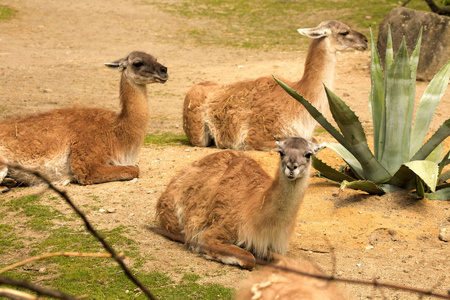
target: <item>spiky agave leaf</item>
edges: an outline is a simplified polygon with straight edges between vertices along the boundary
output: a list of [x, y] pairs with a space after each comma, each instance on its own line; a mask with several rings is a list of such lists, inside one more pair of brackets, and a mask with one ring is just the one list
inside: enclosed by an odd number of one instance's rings
[[393, 175], [400, 167], [403, 163], [409, 160], [410, 131], [411, 123], [407, 124], [405, 121], [407, 112], [411, 110], [411, 105], [409, 97], [409, 88], [411, 80], [411, 75], [410, 64], [406, 47], [405, 38], [402, 43], [397, 53], [390, 69], [385, 71], [386, 81], [385, 107], [386, 113], [386, 133], [380, 163]]
[[[374, 155], [379, 162], [382, 152], [379, 150], [383, 148], [384, 135], [383, 120], [384, 108], [384, 81], [383, 70], [381, 64], [380, 57], [376, 47], [371, 47], [371, 73], [370, 71], [371, 79], [371, 91], [369, 101], [369, 108], [371, 112], [372, 116], [374, 136]], [[375, 45], [374, 37], [370, 28], [370, 33], [371, 45]], [[386, 50], [387, 52], [389, 47], [388, 46]], [[392, 43], [391, 45], [391, 51], [392, 49]]]
[[429, 126], [434, 115], [435, 111], [447, 88], [450, 75], [450, 61], [448, 61], [433, 78], [428, 85], [419, 103], [415, 119], [414, 127], [411, 133], [410, 157], [414, 156], [422, 145], [428, 132]]
[[450, 200], [450, 187], [442, 189], [441, 189], [435, 192], [436, 193], [427, 194], [424, 196], [428, 199], [433, 200]]
[[315, 156], [313, 156], [312, 161], [313, 166], [320, 174], [322, 176], [331, 181], [339, 183], [345, 180], [347, 181], [351, 181], [355, 180], [355, 179], [331, 167]]
[[355, 156], [352, 155], [346, 148], [341, 145], [337, 143], [326, 143], [325, 141], [324, 146], [332, 150], [338, 154], [346, 163], [351, 169], [357, 178], [358, 179], [366, 179], [365, 174], [363, 169], [360, 163]]
[[412, 171], [430, 188], [432, 192], [435, 192], [439, 174], [439, 169], [438, 165], [434, 162], [426, 160], [420, 160], [407, 162], [404, 165]]
[[385, 193], [385, 191], [378, 186], [378, 185], [371, 181], [363, 180], [359, 180], [355, 181], [347, 182], [349, 181], [343, 181], [340, 188], [343, 190], [346, 188], [349, 188], [357, 190], [361, 190], [374, 195], [381, 195]]
[[364, 170], [365, 178], [377, 183], [383, 183], [389, 180], [391, 176], [388, 172], [375, 158], [368, 146], [364, 130], [358, 118], [354, 112], [336, 95], [332, 91], [325, 87], [330, 108], [332, 115], [342, 132], [346, 140], [351, 145], [353, 152], [348, 149], [359, 162]]
[[450, 118], [446, 120], [432, 136], [431, 138], [427, 140], [427, 141], [411, 159], [412, 160], [423, 160], [430, 155], [435, 148], [440, 144], [448, 137], [450, 136]]

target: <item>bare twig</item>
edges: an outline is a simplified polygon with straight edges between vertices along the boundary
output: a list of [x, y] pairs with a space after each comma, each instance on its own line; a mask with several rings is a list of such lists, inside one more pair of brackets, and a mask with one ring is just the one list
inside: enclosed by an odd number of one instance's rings
[[[17, 280], [6, 277], [0, 275], [0, 284], [5, 284], [13, 286], [25, 288], [33, 291], [39, 294], [39, 295], [43, 295], [48, 296], [59, 299], [71, 300], [75, 300], [80, 299], [76, 297], [59, 291], [52, 290], [33, 284], [26, 281]], [[33, 299], [37, 299], [36, 297]], [[17, 298], [15, 299], [19, 299], [21, 298]]]
[[[28, 263], [31, 262], [52, 257], [59, 256], [65, 256], [92, 257], [103, 257], [105, 258], [112, 257], [111, 254], [103, 253], [89, 253], [67, 252], [58, 252], [56, 253], [49, 253], [32, 257], [22, 261], [0, 269], [0, 274], [13, 269], [17, 267]], [[122, 253], [118, 255], [123, 259], [125, 259], [125, 255]]]
[[[432, 290], [426, 290], [394, 284], [380, 282], [374, 278], [372, 281], [366, 280], [359, 280], [323, 275], [313, 274], [290, 268], [275, 265], [268, 261], [259, 259], [255, 259], [257, 264], [266, 266], [283, 271], [314, 278], [329, 281], [337, 281], [352, 284], [367, 285], [380, 288], [381, 287], [391, 289], [403, 290], [403, 291], [445, 299], [450, 299], [450, 295], [437, 293]], [[207, 245], [199, 244], [195, 242], [187, 242], [183, 236], [174, 234], [158, 228], [150, 228], [153, 232], [175, 241], [204, 249], [210, 251], [214, 251], [222, 255], [231, 255], [243, 260], [249, 260], [248, 258], [240, 255], [219, 249], [216, 249]]]
[[43, 300], [43, 298], [37, 297], [34, 295], [33, 295], [23, 292], [11, 289], [4, 288], [0, 288], [0, 297], [5, 297], [9, 299], [26, 300]]
[[137, 286], [141, 289], [144, 294], [150, 299], [156, 299], [151, 293], [146, 286], [143, 285], [131, 272], [128, 268], [123, 260], [115, 251], [100, 235], [93, 227], [85, 215], [79, 210], [68, 196], [66, 192], [61, 190], [54, 186], [50, 180], [43, 176], [37, 171], [28, 169], [20, 165], [16, 164], [6, 164], [7, 167], [31, 174], [42, 180], [43, 182], [47, 184], [49, 188], [55, 192], [66, 201], [83, 221], [87, 230], [100, 242], [106, 251], [110, 253], [112, 257], [120, 266], [124, 272], [127, 277]]
[[401, 7], [402, 5], [403, 7], [407, 5], [411, 0], [407, 0], [403, 3], [402, 3]]
[[450, 6], [442, 7], [437, 6], [434, 1], [435, 0], [425, 0], [425, 1], [431, 10], [431, 11], [440, 15], [450, 15]]

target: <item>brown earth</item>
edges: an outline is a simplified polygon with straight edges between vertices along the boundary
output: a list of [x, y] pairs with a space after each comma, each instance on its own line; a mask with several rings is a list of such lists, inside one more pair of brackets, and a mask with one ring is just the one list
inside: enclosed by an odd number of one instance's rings
[[[166, 84], [148, 86], [152, 118], [148, 132], [164, 131], [181, 132], [181, 111], [184, 94], [191, 85], [207, 80], [228, 83], [265, 74], [273, 74], [292, 79], [301, 78], [305, 52], [263, 51], [217, 47], [195, 46], [184, 33], [193, 26], [208, 26], [208, 22], [186, 19], [162, 12], [144, 2], [117, 0], [79, 1], [3, 0], [2, 4], [16, 8], [19, 12], [14, 20], [0, 22], [0, 69], [1, 85], [0, 118], [69, 106], [94, 106], [117, 110], [119, 75], [104, 67], [103, 63], [121, 58], [133, 50], [143, 50], [154, 55], [169, 68], [170, 79]], [[450, 244], [438, 239], [440, 228], [450, 228], [450, 201], [417, 201], [406, 193], [400, 192], [383, 196], [372, 196], [348, 190], [344, 191], [320, 178], [314, 177], [298, 217], [296, 231], [288, 256], [294, 259], [309, 258], [329, 274], [356, 279], [376, 280], [426, 289], [433, 288], [436, 292], [445, 293], [450, 287]], [[155, 203], [172, 176], [189, 163], [219, 149], [210, 148], [149, 146], [142, 149], [139, 160], [140, 178], [135, 182], [117, 182], [88, 186], [71, 185], [65, 188], [78, 206], [93, 204], [93, 198], [100, 199], [101, 207], [115, 212], [105, 213], [86, 208], [89, 219], [100, 229], [123, 225], [132, 229], [130, 237], [139, 241], [139, 251], [149, 258], [146, 269], [166, 271], [174, 278], [191, 271], [202, 276], [201, 282], [213, 282], [236, 288], [251, 272], [209, 261], [188, 251], [180, 245], [156, 235], [148, 230], [148, 225], [154, 225], [153, 218]], [[369, 51], [339, 53], [334, 91], [354, 109], [366, 127], [370, 128], [370, 117], [367, 102], [370, 88], [369, 67]], [[384, 296], [389, 299], [417, 299], [412, 295], [401, 292], [347, 284], [347, 293], [350, 299], [378, 299]], [[450, 94], [448, 90], [436, 113], [432, 128], [436, 129], [450, 114]], [[272, 174], [277, 163], [275, 153], [250, 152]], [[42, 191], [42, 188], [24, 188], [0, 195], [0, 201]], [[9, 262], [16, 261], [29, 254], [26, 249], [3, 258]], [[320, 155], [337, 166], [340, 162], [331, 151], [325, 150]], [[422, 95], [427, 83], [418, 82], [417, 95]], [[332, 140], [327, 135], [318, 135], [319, 142]], [[57, 208], [68, 213], [69, 208], [62, 203]], [[309, 42], [304, 38], [299, 36], [299, 44]], [[294, 30], [304, 24], [292, 24]], [[450, 144], [447, 138], [446, 150], [450, 149]], [[322, 20], [317, 14], [317, 23]]]

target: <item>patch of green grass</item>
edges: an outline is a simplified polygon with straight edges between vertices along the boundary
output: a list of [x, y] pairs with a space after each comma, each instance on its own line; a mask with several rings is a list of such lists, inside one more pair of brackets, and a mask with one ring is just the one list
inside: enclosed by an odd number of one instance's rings
[[2, 204], [0, 206], [5, 206], [11, 211], [16, 211], [18, 215], [23, 215], [28, 217], [26, 223], [34, 230], [45, 230], [53, 226], [55, 224], [50, 220], [54, 219], [61, 220], [66, 220], [59, 211], [50, 207], [42, 205], [40, 196], [33, 195], [29, 195], [17, 199], [13, 199]]
[[20, 237], [16, 235], [14, 231], [14, 227], [9, 225], [4, 224], [0, 224], [0, 254], [4, 254], [19, 248], [23, 247], [24, 243], [21, 241]]
[[144, 141], [144, 146], [152, 145], [167, 146], [175, 146], [190, 145], [189, 141], [186, 136], [185, 134], [180, 134], [165, 132], [164, 133], [160, 132], [156, 132], [152, 134], [147, 134]]
[[200, 276], [197, 274], [185, 274], [182, 278], [182, 280], [190, 282], [195, 282], [199, 280], [200, 278], [201, 280], [201, 276]]
[[[27, 196], [7, 201], [0, 202], [0, 213], [7, 217], [6, 224], [0, 224], [0, 254], [6, 255], [13, 254], [18, 247], [25, 247], [23, 241], [27, 240], [26, 247], [27, 257], [48, 253], [61, 252], [81, 252], [88, 253], [105, 252], [98, 241], [86, 231], [81, 222], [72, 222], [63, 225], [59, 222], [54, 222], [61, 220], [61, 215], [58, 211], [41, 201], [43, 197], [33, 196]], [[146, 299], [145, 295], [127, 278], [119, 266], [110, 258], [68, 257], [58, 256], [34, 262], [8, 272], [2, 275], [17, 279], [30, 281], [54, 289], [58, 289], [71, 295], [88, 295], [88, 299]], [[215, 284], [200, 284], [196, 282], [201, 278], [196, 274], [187, 274], [179, 281], [172, 280], [169, 274], [158, 272], [146, 272], [142, 270], [144, 263], [152, 260], [156, 266], [158, 262], [154, 255], [148, 255], [144, 257], [139, 253], [138, 242], [129, 237], [131, 230], [123, 225], [113, 228], [98, 231], [118, 253], [124, 252], [128, 259], [131, 270], [151, 291], [158, 299], [231, 299], [234, 290]], [[31, 230], [39, 234], [33, 236], [26, 236]], [[4, 262], [0, 260], [0, 267], [4, 266]], [[18, 257], [18, 262], [26, 257]], [[15, 218], [18, 214], [22, 218]], [[165, 266], [160, 266], [163, 271]], [[49, 200], [57, 200], [49, 197]]]
[[8, 20], [12, 19], [16, 14], [18, 12], [14, 9], [10, 7], [2, 5], [0, 5], [0, 20]]
[[[398, 6], [398, 0], [347, 0], [333, 1], [321, 0], [311, 1], [307, 0], [289, 1], [254, 0], [245, 1], [237, 0], [186, 0], [173, 2], [159, 1], [141, 1], [140, 4], [147, 5], [154, 5], [167, 12], [175, 14], [188, 19], [200, 20], [196, 22], [186, 22], [184, 31], [179, 32], [181, 40], [186, 40], [186, 36], [190, 37], [189, 41], [202, 45], [235, 46], [233, 47], [270, 49], [275, 48], [283, 50], [305, 50], [308, 44], [297, 32], [297, 28], [311, 27], [318, 26], [319, 21], [337, 19], [368, 35], [370, 26], [377, 35], [379, 24], [389, 11]], [[425, 1], [413, 1], [408, 4], [409, 8], [430, 11]]]

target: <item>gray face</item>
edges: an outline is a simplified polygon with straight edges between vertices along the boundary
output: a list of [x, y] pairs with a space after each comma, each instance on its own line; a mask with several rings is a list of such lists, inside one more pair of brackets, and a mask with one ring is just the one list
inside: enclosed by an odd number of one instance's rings
[[292, 181], [309, 175], [311, 160], [312, 155], [318, 153], [323, 147], [299, 137], [294, 137], [282, 142], [276, 142], [279, 147], [279, 151], [281, 158], [280, 166], [281, 170], [288, 180]]
[[127, 57], [116, 61], [112, 63], [107, 63], [106, 65], [111, 68], [122, 69], [126, 76], [134, 83], [138, 85], [144, 85], [156, 82], [159, 83], [165, 83], [168, 78], [167, 68], [161, 64], [152, 56], [146, 53], [142, 52], [131, 52]]

